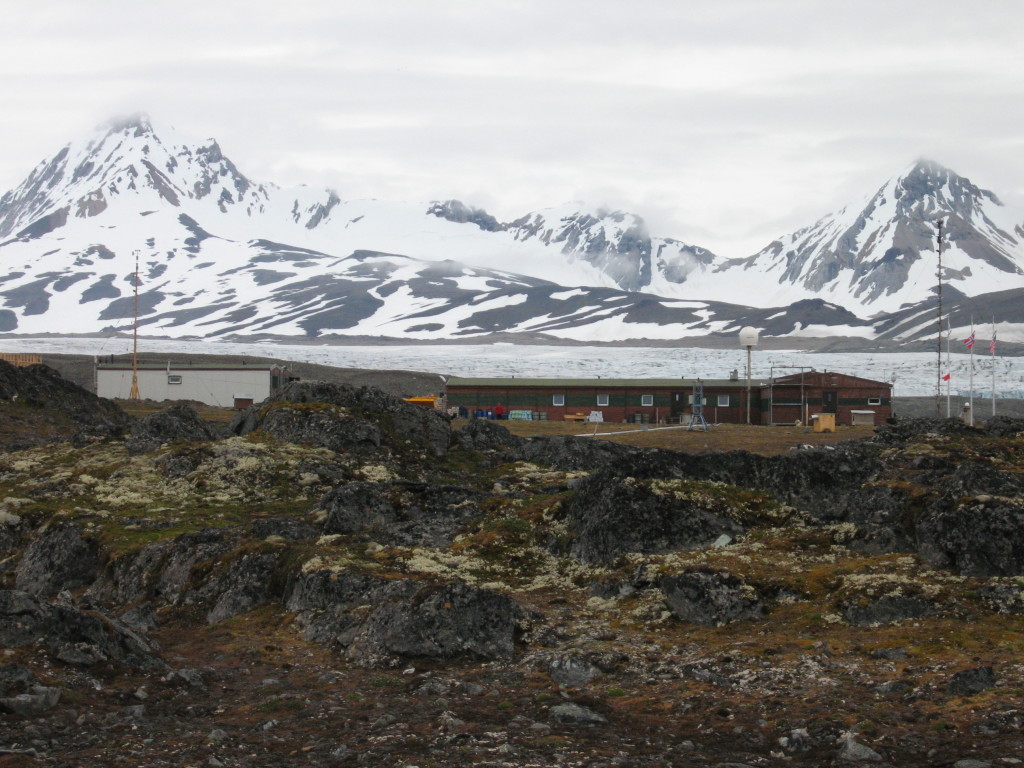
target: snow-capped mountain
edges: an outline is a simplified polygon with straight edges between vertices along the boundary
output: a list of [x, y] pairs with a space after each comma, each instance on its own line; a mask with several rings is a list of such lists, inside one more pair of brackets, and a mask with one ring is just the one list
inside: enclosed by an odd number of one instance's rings
[[965, 296], [975, 296], [1013, 286], [1024, 287], [1024, 218], [1008, 210], [992, 192], [978, 187], [965, 178], [931, 161], [920, 161], [889, 181], [862, 203], [823, 217], [816, 223], [779, 239], [749, 258], [726, 260], [690, 288], [702, 291], [710, 299], [736, 294], [737, 286], [755, 286], [759, 301], [776, 306], [802, 298], [820, 297], [860, 313], [892, 312], [926, 299], [935, 288], [937, 272], [937, 221], [942, 218], [945, 227], [942, 259], [943, 281]]
[[[108, 125], [92, 138], [71, 144], [35, 168], [21, 185], [0, 198], [0, 333], [94, 333], [129, 329], [134, 311], [133, 287], [138, 253], [140, 323], [147, 333], [171, 336], [350, 336], [443, 339], [510, 333], [589, 341], [684, 338], [757, 325], [768, 335], [915, 338], [912, 317], [926, 317], [934, 279], [934, 222], [940, 215], [948, 222], [943, 277], [966, 300], [983, 292], [1024, 286], [1021, 267], [1024, 230], [991, 194], [935, 164], [920, 163], [884, 186], [862, 206], [846, 209], [776, 242], [751, 258], [725, 260], [699, 247], [651, 235], [640, 216], [571, 204], [535, 211], [506, 224], [482, 210], [454, 200], [413, 203], [345, 199], [331, 189], [287, 188], [251, 181], [224, 155], [216, 141], [192, 142], [139, 116]], [[1005, 301], [1007, 322], [1024, 323]], [[903, 308], [889, 320], [877, 313]]]

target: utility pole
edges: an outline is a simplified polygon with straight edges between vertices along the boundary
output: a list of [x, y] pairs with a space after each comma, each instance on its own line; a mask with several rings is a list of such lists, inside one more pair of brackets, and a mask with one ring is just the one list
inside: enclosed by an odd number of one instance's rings
[[937, 382], [935, 406], [936, 412], [936, 418], [941, 418], [942, 365], [942, 339], [943, 327], [942, 292], [942, 261], [943, 221], [940, 217], [937, 223], [937, 255], [938, 259], [937, 272], [937, 371]]

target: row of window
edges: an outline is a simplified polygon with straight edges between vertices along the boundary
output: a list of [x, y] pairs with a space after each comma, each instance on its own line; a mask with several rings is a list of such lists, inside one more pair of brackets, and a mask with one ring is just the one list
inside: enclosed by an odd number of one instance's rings
[[[717, 407], [730, 407], [731, 402], [729, 394], [721, 394], [717, 396]], [[641, 394], [641, 407], [653, 407], [654, 403], [654, 394]], [[600, 407], [605, 407], [609, 406], [610, 398], [609, 394], [598, 394], [596, 397], [596, 405]], [[552, 397], [552, 406], [559, 407], [565, 407], [565, 395], [561, 394], [554, 394]], [[688, 404], [693, 405], [693, 395], [688, 395]], [[704, 396], [703, 403], [706, 407], [708, 403], [708, 397]]]

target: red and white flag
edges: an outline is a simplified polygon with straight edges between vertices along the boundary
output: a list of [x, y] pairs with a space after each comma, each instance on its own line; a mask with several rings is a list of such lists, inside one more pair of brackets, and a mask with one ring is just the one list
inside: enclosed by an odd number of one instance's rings
[[976, 338], [973, 330], [971, 335], [967, 338], [962, 341], [968, 349], [972, 349], [975, 343]]
[[949, 381], [951, 377], [951, 374], [947, 372], [942, 376], [942, 380], [945, 381]]

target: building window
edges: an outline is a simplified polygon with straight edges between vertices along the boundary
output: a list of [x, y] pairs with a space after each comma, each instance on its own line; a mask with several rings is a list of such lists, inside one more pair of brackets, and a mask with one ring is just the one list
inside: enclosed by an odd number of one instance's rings
[[553, 394], [552, 397], [552, 405], [562, 407], [565, 405], [565, 394]]
[[167, 385], [178, 385], [182, 384], [182, 375], [170, 375], [170, 373], [167, 377]]
[[726, 395], [721, 394], [717, 396], [717, 407], [730, 407], [730, 395], [724, 394]]
[[868, 397], [868, 405], [881, 405], [882, 401], [881, 397]]
[[654, 405], [654, 394], [642, 394], [641, 397], [641, 406], [649, 407]]
[[598, 394], [596, 398], [596, 402], [597, 406], [603, 406], [607, 407], [609, 404], [609, 394]]

